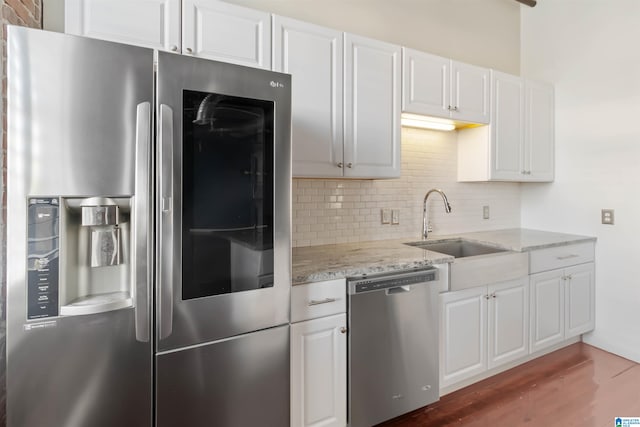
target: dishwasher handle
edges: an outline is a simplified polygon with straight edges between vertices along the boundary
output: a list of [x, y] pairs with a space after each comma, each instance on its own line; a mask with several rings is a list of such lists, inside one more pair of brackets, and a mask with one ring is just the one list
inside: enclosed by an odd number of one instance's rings
[[411, 291], [411, 286], [397, 286], [399, 287], [388, 288], [384, 291], [387, 291], [385, 292], [387, 296], [397, 294], [401, 294], [406, 293]]

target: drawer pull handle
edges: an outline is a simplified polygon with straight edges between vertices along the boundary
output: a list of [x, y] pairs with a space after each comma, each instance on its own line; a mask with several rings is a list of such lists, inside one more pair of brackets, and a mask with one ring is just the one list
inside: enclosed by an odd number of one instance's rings
[[308, 306], [312, 306], [329, 303], [335, 302], [337, 300], [334, 298], [325, 298], [327, 299], [319, 300], [310, 300], [308, 304]]
[[575, 254], [568, 254], [570, 255], [558, 256], [557, 255], [557, 259], [560, 260], [565, 260], [567, 259], [579, 257], [579, 255]]

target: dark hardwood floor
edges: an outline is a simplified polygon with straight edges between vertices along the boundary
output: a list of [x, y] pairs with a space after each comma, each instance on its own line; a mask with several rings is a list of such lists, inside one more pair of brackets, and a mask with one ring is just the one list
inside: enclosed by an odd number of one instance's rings
[[439, 427], [450, 426], [483, 427], [519, 426], [534, 427], [574, 426], [579, 427], [614, 427], [614, 417], [640, 417], [640, 364], [636, 363], [582, 343], [577, 343], [445, 396], [439, 402], [379, 425], [386, 427]]

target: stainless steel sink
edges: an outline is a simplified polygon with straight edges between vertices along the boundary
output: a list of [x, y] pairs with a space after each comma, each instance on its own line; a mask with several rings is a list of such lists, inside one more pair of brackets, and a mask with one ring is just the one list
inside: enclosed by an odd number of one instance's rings
[[528, 275], [529, 269], [528, 254], [512, 251], [458, 238], [436, 241], [425, 241], [409, 242], [405, 244], [419, 248], [452, 256], [456, 259], [450, 264], [449, 275], [449, 290], [454, 291], [517, 279]]
[[454, 239], [456, 240], [436, 241], [423, 241], [407, 243], [407, 245], [414, 246], [452, 256], [456, 258], [463, 258], [473, 256], [490, 254], [504, 252], [508, 250], [460, 239]]

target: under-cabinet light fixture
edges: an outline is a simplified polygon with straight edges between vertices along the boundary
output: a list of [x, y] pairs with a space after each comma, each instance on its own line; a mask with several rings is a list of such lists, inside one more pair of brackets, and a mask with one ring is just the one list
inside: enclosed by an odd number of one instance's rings
[[415, 128], [437, 130], [447, 131], [451, 131], [456, 128], [455, 124], [451, 121], [429, 117], [412, 114], [404, 113], [401, 117], [401, 125], [403, 126]]

